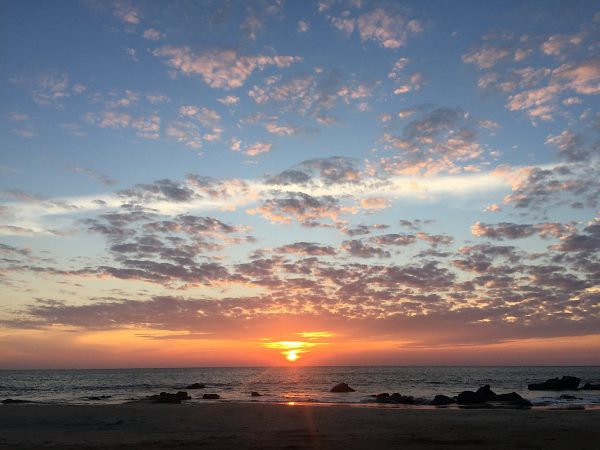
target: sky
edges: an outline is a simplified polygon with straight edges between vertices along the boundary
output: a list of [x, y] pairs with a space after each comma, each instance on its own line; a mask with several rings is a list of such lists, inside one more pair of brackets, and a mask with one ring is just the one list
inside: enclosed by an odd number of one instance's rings
[[593, 1], [379, 1], [355, 0], [159, 1], [93, 0], [50, 2], [26, 0], [0, 3], [0, 368], [170, 367], [307, 365], [600, 364], [600, 4]]

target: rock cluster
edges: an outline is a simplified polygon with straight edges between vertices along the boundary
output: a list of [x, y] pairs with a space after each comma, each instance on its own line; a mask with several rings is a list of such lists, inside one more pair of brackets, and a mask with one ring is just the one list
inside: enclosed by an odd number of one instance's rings
[[185, 391], [180, 391], [174, 394], [172, 393], [162, 392], [158, 395], [154, 395], [149, 398], [152, 403], [161, 403], [180, 404], [182, 401], [192, 399]]
[[444, 395], [436, 395], [434, 399], [432, 400], [431, 405], [439, 406], [448, 405], [456, 403], [460, 405], [485, 405], [490, 403], [495, 404], [499, 404], [508, 406], [523, 407], [530, 407], [531, 403], [518, 394], [514, 392], [502, 394], [497, 394], [491, 390], [490, 385], [485, 385], [475, 391], [463, 391], [457, 396], [452, 398]]

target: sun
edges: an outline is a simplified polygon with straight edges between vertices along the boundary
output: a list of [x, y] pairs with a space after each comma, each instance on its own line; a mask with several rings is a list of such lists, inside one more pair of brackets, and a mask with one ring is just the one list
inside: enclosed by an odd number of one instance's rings
[[297, 360], [300, 356], [298, 354], [298, 350], [294, 349], [293, 349], [286, 352], [282, 352], [284, 353], [286, 358], [288, 361], [293, 362]]

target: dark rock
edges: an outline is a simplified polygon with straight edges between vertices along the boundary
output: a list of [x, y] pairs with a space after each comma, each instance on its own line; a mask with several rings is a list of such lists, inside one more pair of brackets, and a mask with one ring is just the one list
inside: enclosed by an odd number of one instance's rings
[[330, 392], [340, 393], [345, 392], [355, 392], [355, 390], [345, 383], [340, 383], [330, 389]]
[[454, 399], [444, 395], [436, 395], [433, 400], [432, 399], [431, 405], [448, 405], [454, 403], [455, 403]]
[[193, 383], [193, 384], [186, 386], [186, 389], [192, 390], [193, 389], [203, 389], [207, 386], [205, 384], [201, 383]]
[[262, 396], [261, 394], [255, 391], [252, 391], [251, 393], [251, 397], [258, 397]]
[[578, 398], [575, 396], [564, 394], [563, 394], [559, 396], [559, 399], [568, 400], [574, 400]]
[[492, 391], [489, 384], [479, 388], [476, 392], [476, 395], [482, 400], [479, 402], [485, 402], [489, 401], [494, 400], [497, 395]]
[[512, 393], [500, 394], [496, 395], [491, 401], [511, 406], [528, 407], [532, 406], [529, 400], [524, 398], [515, 392], [510, 392]]
[[404, 396], [398, 393], [393, 393], [393, 394], [387, 397], [383, 397], [381, 401], [377, 400], [380, 402], [386, 403], [403, 404], [414, 404], [414, 398], [411, 396]]
[[104, 395], [100, 396], [91, 396], [86, 398], [87, 400], [94, 401], [98, 401], [104, 399], [111, 398], [111, 396], [109, 395]]
[[178, 404], [185, 400], [191, 399], [192, 398], [186, 394], [188, 393], [184, 391], [180, 391], [174, 394], [172, 393], [161, 392], [159, 395], [154, 395], [150, 397], [151, 403], [169, 403]]
[[390, 397], [389, 393], [382, 393], [375, 395], [376, 402], [381, 403], [389, 403], [390, 401]]
[[4, 404], [17, 404], [28, 403], [32, 403], [32, 401], [27, 400], [15, 399], [7, 398], [9, 399], [2, 400], [1, 403]]
[[600, 390], [600, 383], [596, 384], [589, 383], [585, 383], [581, 390]]
[[201, 397], [204, 399], [220, 399], [220, 395], [218, 394], [205, 394]]
[[465, 405], [484, 403], [484, 402], [481, 398], [476, 392], [470, 391], [463, 391], [457, 396], [457, 400], [456, 401], [458, 404]]
[[564, 376], [561, 378], [553, 378], [541, 383], [533, 383], [528, 385], [528, 390], [577, 390], [580, 380], [579, 378], [571, 376]]

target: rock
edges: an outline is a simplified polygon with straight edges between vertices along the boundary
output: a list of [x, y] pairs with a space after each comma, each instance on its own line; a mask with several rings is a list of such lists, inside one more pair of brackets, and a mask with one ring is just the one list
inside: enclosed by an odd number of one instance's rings
[[561, 378], [553, 378], [541, 383], [533, 383], [528, 385], [528, 390], [577, 390], [580, 380], [579, 378], [571, 376], [564, 376]]
[[180, 391], [174, 394], [172, 393], [161, 392], [159, 395], [154, 395], [150, 397], [151, 403], [170, 403], [177, 404], [181, 403], [181, 401], [190, 399], [192, 398], [186, 394], [188, 393], [184, 391]]
[[192, 390], [193, 389], [203, 389], [207, 386], [205, 384], [201, 383], [193, 383], [193, 384], [186, 386], [186, 389]]
[[563, 394], [559, 396], [559, 399], [566, 400], [574, 400], [578, 398], [575, 396], [564, 394]]
[[390, 403], [401, 404], [414, 404], [414, 398], [411, 396], [404, 396], [398, 393], [393, 393], [393, 394], [389, 396], [388, 402]]
[[252, 391], [251, 393], [251, 397], [258, 397], [262, 396], [261, 394], [255, 391]]
[[465, 405], [484, 403], [484, 401], [478, 396], [476, 392], [470, 391], [463, 391], [457, 396], [457, 400], [456, 401], [458, 404]]
[[220, 399], [220, 395], [218, 394], [205, 394], [201, 397], [204, 399]]
[[390, 397], [389, 393], [380, 393], [375, 396], [376, 402], [381, 403], [389, 403], [390, 401]]
[[2, 400], [1, 403], [4, 404], [15, 404], [32, 403], [32, 401], [27, 400], [15, 399], [7, 398], [9, 399]]
[[585, 383], [581, 390], [600, 390], [600, 383], [596, 384], [589, 383]]
[[109, 395], [104, 395], [100, 396], [91, 396], [86, 398], [87, 400], [94, 401], [98, 401], [104, 399], [111, 398], [111, 396]]
[[485, 402], [489, 401], [494, 400], [497, 396], [491, 389], [489, 384], [479, 388], [476, 392], [476, 395], [482, 400], [479, 402]]
[[529, 400], [524, 398], [515, 392], [510, 393], [502, 394], [495, 395], [495, 398], [491, 400], [494, 402], [500, 403], [511, 406], [528, 407], [532, 406]]
[[330, 392], [338, 393], [351, 392], [355, 392], [355, 390], [345, 383], [340, 383], [330, 389]]
[[444, 395], [436, 395], [432, 401], [431, 404], [436, 406], [441, 405], [448, 405], [454, 403], [455, 403], [454, 399]]

